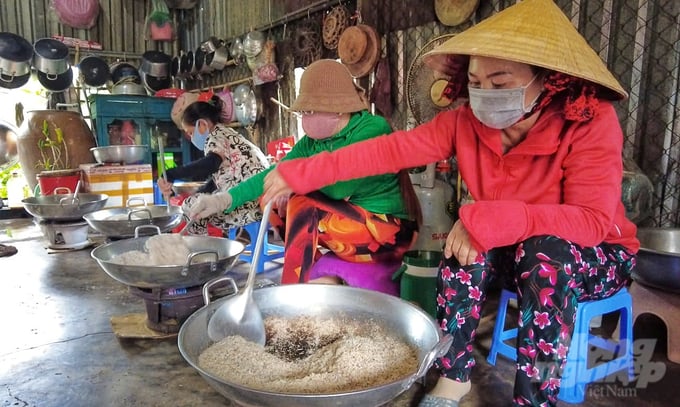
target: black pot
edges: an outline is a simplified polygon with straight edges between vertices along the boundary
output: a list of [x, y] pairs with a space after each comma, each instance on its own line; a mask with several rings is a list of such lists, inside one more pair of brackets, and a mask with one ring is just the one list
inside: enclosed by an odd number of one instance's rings
[[15, 89], [25, 85], [28, 81], [30, 79], [31, 73], [28, 73], [23, 75], [17, 76], [5, 76], [4, 74], [0, 74], [0, 87], [8, 89]]
[[160, 78], [164, 78], [170, 76], [170, 67], [172, 60], [170, 56], [160, 51], [147, 51], [142, 55], [142, 59], [139, 70], [147, 74]]
[[140, 74], [136, 67], [126, 62], [120, 62], [115, 64], [110, 67], [111, 81], [115, 84], [119, 83], [121, 80], [126, 78], [138, 84], [141, 84]]
[[37, 71], [53, 76], [65, 73], [70, 67], [68, 59], [69, 55], [69, 50], [67, 46], [60, 41], [49, 38], [44, 38], [36, 41], [33, 47], [34, 52], [33, 57], [33, 65]]
[[80, 62], [79, 65], [80, 74], [82, 75], [82, 79], [85, 84], [92, 87], [99, 87], [105, 85], [110, 78], [110, 69], [106, 61], [99, 57], [94, 55], [84, 57]]
[[71, 67], [68, 67], [67, 71], [63, 73], [55, 75], [51, 75], [40, 71], [37, 72], [39, 82], [41, 83], [44, 88], [52, 92], [62, 92], [68, 89], [72, 85], [73, 81], [73, 72]]
[[0, 32], [0, 86], [7, 88], [15, 88], [21, 86], [27, 82], [31, 71], [31, 64], [33, 56], [33, 47], [27, 40], [15, 34], [7, 32]]
[[193, 57], [193, 53], [192, 51], [188, 51], [188, 52], [182, 55], [180, 61], [180, 75], [184, 77], [188, 76], [192, 71], [193, 67], [194, 60]]
[[178, 56], [174, 56], [172, 59], [171, 65], [170, 74], [173, 78], [178, 76], [180, 70], [180, 66], [181, 58]]
[[170, 77], [159, 78], [145, 73], [146, 72], [141, 72], [142, 81], [145, 87], [149, 91], [154, 93], [160, 90], [170, 88], [172, 84], [172, 78]]

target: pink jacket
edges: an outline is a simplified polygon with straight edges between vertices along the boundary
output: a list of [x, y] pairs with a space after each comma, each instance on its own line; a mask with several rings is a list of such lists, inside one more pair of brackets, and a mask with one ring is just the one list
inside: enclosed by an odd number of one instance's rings
[[604, 242], [622, 245], [635, 254], [639, 248], [635, 225], [625, 217], [625, 210], [621, 200], [623, 135], [614, 108], [609, 102], [601, 101], [594, 119], [586, 123], [566, 121], [555, 107], [545, 109], [524, 140], [503, 155], [500, 131], [486, 127], [477, 120], [468, 105], [441, 113], [431, 121], [410, 131], [401, 131], [349, 146], [332, 153], [321, 153], [307, 159], [282, 162], [277, 167], [282, 176], [296, 193], [307, 193], [338, 181], [415, 167], [456, 156], [460, 173], [475, 201], [460, 208], [459, 216], [469, 233], [477, 250], [483, 252], [492, 248], [515, 244], [536, 235], [554, 235], [586, 247], [592, 247]]

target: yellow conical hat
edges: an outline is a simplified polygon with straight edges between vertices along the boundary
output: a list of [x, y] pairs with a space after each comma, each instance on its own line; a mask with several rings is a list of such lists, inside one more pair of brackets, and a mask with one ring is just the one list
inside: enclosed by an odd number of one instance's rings
[[620, 100], [629, 96], [603, 62], [560, 9], [552, 0], [523, 0], [453, 37], [424, 55], [424, 61], [434, 68], [447, 63], [443, 60], [450, 54], [484, 56], [498, 58], [537, 66], [557, 71], [587, 80], [612, 90]]

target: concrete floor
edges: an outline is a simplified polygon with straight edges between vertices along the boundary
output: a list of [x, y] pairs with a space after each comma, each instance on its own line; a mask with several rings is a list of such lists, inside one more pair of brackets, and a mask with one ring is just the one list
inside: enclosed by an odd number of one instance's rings
[[[127, 287], [109, 277], [90, 256], [91, 247], [82, 250], [60, 253], [49, 253], [40, 231], [30, 218], [0, 220], [0, 243], [13, 244], [19, 251], [15, 256], [0, 258], [0, 322], [0, 401], [3, 406], [77, 407], [82, 406], [231, 406], [235, 405], [211, 388], [184, 360], [178, 350], [175, 338], [161, 339], [118, 339], [111, 326], [110, 318], [126, 314], [145, 312], [143, 300], [130, 294]], [[584, 406], [675, 406], [680, 396], [680, 365], [668, 362], [665, 356], [665, 327], [653, 318], [640, 318], [635, 328], [636, 338], [659, 338], [651, 360], [637, 360], [641, 368], [654, 368], [659, 380], [638, 389], [634, 381], [627, 385], [616, 382], [589, 385]], [[473, 390], [461, 403], [461, 407], [484, 406], [507, 406], [511, 397], [514, 365], [500, 357], [496, 366], [489, 366], [486, 361], [493, 325], [495, 303], [491, 299], [480, 327], [476, 349], [478, 363], [473, 374]], [[421, 384], [417, 383], [388, 405], [395, 407], [415, 406], [423, 391]], [[274, 280], [278, 279], [280, 265], [270, 264], [273, 270], [262, 276]], [[241, 262], [232, 272], [242, 276], [249, 266]], [[431, 371], [426, 382], [428, 388], [436, 379], [436, 373]]]

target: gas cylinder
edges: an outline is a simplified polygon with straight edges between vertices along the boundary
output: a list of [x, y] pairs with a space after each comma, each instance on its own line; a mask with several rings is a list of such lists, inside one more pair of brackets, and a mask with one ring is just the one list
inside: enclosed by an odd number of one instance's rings
[[453, 219], [449, 212], [453, 198], [453, 187], [445, 181], [435, 176], [435, 165], [428, 165], [424, 173], [416, 174], [411, 173], [411, 180], [417, 197], [421, 206], [423, 222], [420, 228], [418, 238], [410, 250], [435, 251], [441, 251], [445, 243], [447, 237], [453, 225]]

